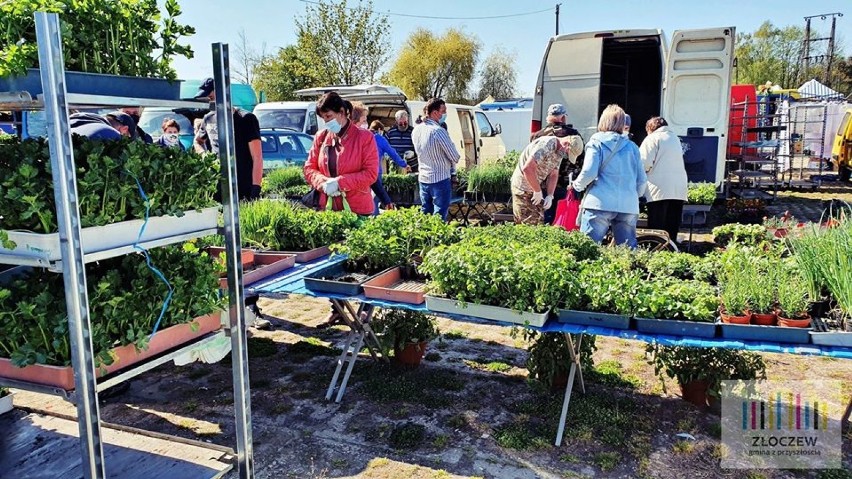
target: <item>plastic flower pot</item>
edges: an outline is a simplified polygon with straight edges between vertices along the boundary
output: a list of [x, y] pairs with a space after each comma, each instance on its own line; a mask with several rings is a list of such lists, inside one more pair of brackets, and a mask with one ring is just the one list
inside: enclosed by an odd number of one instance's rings
[[416, 343], [408, 343], [400, 350], [395, 350], [395, 361], [401, 364], [414, 367], [419, 366], [425, 353], [428, 343], [427, 341]]
[[778, 318], [778, 325], [780, 326], [792, 328], [808, 328], [811, 323], [811, 318], [807, 315], [803, 318], [785, 318], [779, 315]]
[[752, 313], [752, 323], [758, 325], [769, 326], [773, 326], [777, 324], [777, 315], [774, 313], [767, 313], [769, 314], [761, 313]]
[[743, 314], [739, 315], [734, 315], [728, 314], [724, 309], [720, 312], [720, 316], [723, 323], [732, 324], [750, 324], [752, 314], [747, 311]]
[[702, 409], [706, 409], [708, 406], [708, 398], [709, 382], [702, 380], [698, 380], [696, 381], [692, 381], [686, 384], [680, 384], [682, 398], [686, 401], [697, 406]]

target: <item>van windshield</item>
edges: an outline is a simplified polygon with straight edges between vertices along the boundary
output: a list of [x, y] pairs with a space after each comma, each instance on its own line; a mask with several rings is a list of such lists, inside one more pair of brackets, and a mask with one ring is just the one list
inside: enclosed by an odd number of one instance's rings
[[193, 134], [194, 131], [192, 122], [185, 115], [169, 110], [143, 109], [140, 115], [139, 126], [147, 133], [155, 138], [159, 137], [162, 133], [162, 125], [165, 119], [173, 119], [177, 121], [180, 133], [185, 134]]
[[305, 123], [306, 110], [256, 110], [254, 113], [259, 122], [260, 128], [290, 128], [298, 131], [302, 131]]

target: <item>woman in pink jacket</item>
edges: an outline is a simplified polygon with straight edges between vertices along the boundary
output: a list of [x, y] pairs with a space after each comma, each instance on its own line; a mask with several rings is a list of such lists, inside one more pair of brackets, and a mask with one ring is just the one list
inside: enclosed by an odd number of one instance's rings
[[320, 192], [319, 204], [321, 209], [327, 204], [327, 198], [332, 197], [333, 210], [339, 211], [344, 209], [344, 198], [352, 212], [361, 215], [372, 215], [374, 208], [370, 187], [376, 181], [378, 173], [378, 155], [374, 137], [371, 132], [359, 128], [350, 121], [351, 104], [342, 98], [335, 92], [328, 92], [317, 101], [316, 112], [326, 122], [326, 128], [315, 135], [314, 142], [303, 170], [307, 182]]

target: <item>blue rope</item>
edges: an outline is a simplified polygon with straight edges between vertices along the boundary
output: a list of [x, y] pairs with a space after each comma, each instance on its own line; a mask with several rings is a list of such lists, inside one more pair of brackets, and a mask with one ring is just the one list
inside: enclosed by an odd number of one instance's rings
[[153, 265], [147, 250], [139, 245], [139, 244], [148, 224], [150, 208], [150, 204], [147, 196], [138, 178], [128, 171], [125, 170], [136, 182], [140, 195], [145, 203], [145, 213], [144, 220], [136, 240], [133, 245], [135, 249], [143, 254], [145, 258], [147, 267], [166, 285], [169, 291], [163, 304], [159, 315], [155, 323], [153, 330], [149, 339], [155, 335], [167, 310], [174, 293], [174, 288], [162, 273], [162, 272]]

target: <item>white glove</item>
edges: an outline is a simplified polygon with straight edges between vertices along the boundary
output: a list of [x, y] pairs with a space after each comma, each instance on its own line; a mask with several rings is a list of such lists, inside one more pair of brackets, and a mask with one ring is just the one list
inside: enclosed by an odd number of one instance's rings
[[538, 191], [533, 193], [532, 198], [531, 200], [533, 205], [538, 205], [542, 203], [543, 199], [543, 195], [541, 191]]
[[330, 178], [323, 183], [322, 188], [326, 195], [333, 197], [340, 196], [341, 192], [340, 193], [338, 182], [338, 178]]
[[554, 197], [551, 195], [549, 195], [544, 198], [543, 203], [543, 209], [548, 211], [551, 207], [553, 202]]

